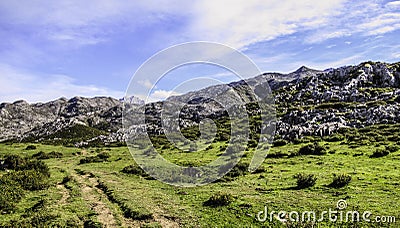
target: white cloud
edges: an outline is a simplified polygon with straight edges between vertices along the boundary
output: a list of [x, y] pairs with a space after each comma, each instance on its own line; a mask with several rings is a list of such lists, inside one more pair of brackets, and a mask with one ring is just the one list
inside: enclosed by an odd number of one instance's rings
[[152, 85], [154, 84], [149, 81], [151, 80], [145, 79], [147, 80], [142, 80], [138, 81], [138, 83], [148, 89], [152, 89], [154, 85]]
[[82, 96], [86, 97], [101, 96], [111, 96], [117, 98], [123, 97], [124, 93], [119, 91], [116, 91], [92, 85], [82, 85], [76, 84], [75, 80], [68, 76], [64, 75], [36, 75], [29, 72], [23, 71], [16, 69], [11, 66], [3, 64], [0, 64], [0, 102], [11, 102], [17, 100], [23, 99], [29, 102], [43, 102], [55, 99], [59, 97], [65, 97]]
[[160, 0], [148, 1], [100, 0], [95, 2], [77, 1], [62, 0], [56, 1], [42, 1], [36, 0], [28, 1], [23, 4], [8, 0], [0, 2], [0, 18], [3, 24], [10, 26], [20, 26], [34, 30], [38, 35], [51, 41], [60, 42], [69, 42], [70, 45], [90, 45], [107, 40], [107, 36], [118, 30], [133, 30], [139, 27], [152, 24], [165, 19], [165, 15], [184, 12], [183, 8], [187, 3], [176, 1], [171, 1], [167, 4]]
[[149, 97], [144, 101], [148, 102], [152, 102], [164, 100], [169, 97], [172, 96], [174, 96], [181, 95], [181, 94], [174, 91], [160, 90], [155, 90], [155, 91], [151, 93]]
[[397, 13], [389, 12], [387, 13], [383, 13], [379, 15], [373, 19], [371, 19], [368, 21], [359, 25], [358, 27], [360, 30], [364, 31], [369, 35], [377, 35], [382, 34], [396, 30], [400, 28], [400, 13]]
[[391, 1], [393, 2], [388, 2], [386, 5], [386, 7], [393, 8], [400, 8], [400, 1]]
[[247, 45], [261, 41], [270, 40], [278, 37], [284, 35], [292, 34], [300, 30], [315, 28], [319, 27], [325, 24], [329, 16], [336, 15], [345, 1], [343, 0], [322, 1], [306, 0], [302, 1], [280, 0], [249, 0], [244, 3], [241, 1], [221, 0], [219, 1], [204, 1], [198, 2], [195, 6], [197, 13], [195, 17], [192, 34], [200, 33], [204, 39], [223, 42], [236, 48], [242, 48]]
[[351, 34], [349, 31], [341, 30], [342, 31], [338, 30], [340, 31], [328, 32], [329, 31], [323, 32], [318, 32], [306, 38], [305, 41], [307, 43], [320, 43], [324, 41], [329, 39], [343, 37], [352, 35]]
[[400, 13], [398, 13], [398, 6], [400, 3], [396, 2], [391, 2], [385, 5], [380, 3], [379, 1], [372, 2], [364, 1], [348, 1], [338, 15], [329, 18], [326, 24], [325, 28], [322, 27], [313, 31], [310, 36], [306, 39], [306, 43], [319, 43], [332, 38], [338, 38], [355, 35], [367, 36], [375, 36], [380, 35], [400, 29]]
[[392, 58], [396, 59], [400, 59], [400, 52], [398, 53], [394, 53], [392, 54]]

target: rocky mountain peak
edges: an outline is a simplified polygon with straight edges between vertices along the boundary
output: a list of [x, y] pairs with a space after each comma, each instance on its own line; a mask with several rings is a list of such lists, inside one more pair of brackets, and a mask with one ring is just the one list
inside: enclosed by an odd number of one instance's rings
[[295, 71], [292, 73], [302, 73], [312, 71], [317, 71], [315, 70], [314, 70], [305, 66], [302, 66]]

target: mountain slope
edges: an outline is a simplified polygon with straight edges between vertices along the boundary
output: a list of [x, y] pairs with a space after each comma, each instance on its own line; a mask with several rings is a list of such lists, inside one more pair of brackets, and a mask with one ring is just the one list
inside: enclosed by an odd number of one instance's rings
[[[273, 92], [278, 116], [276, 138], [282, 138], [292, 140], [307, 136], [323, 136], [332, 134], [342, 128], [351, 127], [361, 128], [368, 125], [400, 123], [400, 63], [365, 62], [355, 66], [349, 66], [321, 71], [310, 69], [304, 66], [289, 74], [271, 73], [266, 73], [244, 81], [229, 83], [229, 87], [235, 89], [239, 97], [232, 97], [227, 99], [240, 99], [247, 103], [254, 102], [254, 98], [249, 95], [247, 84], [253, 89], [264, 85], [268, 82]], [[69, 133], [73, 136], [70, 142], [79, 145], [83, 145], [82, 141], [99, 141], [106, 143], [122, 141], [122, 135], [121, 125], [123, 101], [112, 98], [103, 97], [89, 98], [75, 97], [68, 100], [64, 98], [45, 103], [29, 104], [24, 101], [0, 104], [0, 141], [12, 140], [17, 141], [46, 141], [57, 140], [60, 136], [67, 138]], [[220, 107], [205, 97], [221, 90], [225, 86], [212, 86], [202, 90], [171, 98], [168, 100], [192, 100], [182, 112], [182, 126], [189, 127], [196, 125], [202, 118], [211, 116], [217, 118], [226, 115]], [[155, 117], [160, 115], [161, 102], [152, 105], [149, 114]], [[125, 102], [139, 105], [143, 102], [135, 98]], [[160, 126], [154, 124], [151, 128], [154, 133], [161, 132]], [[80, 134], [69, 131], [80, 128]]]

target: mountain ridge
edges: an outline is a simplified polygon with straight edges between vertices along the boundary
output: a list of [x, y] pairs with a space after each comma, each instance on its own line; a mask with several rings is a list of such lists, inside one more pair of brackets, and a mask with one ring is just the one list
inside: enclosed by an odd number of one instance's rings
[[[400, 63], [369, 62], [371, 61], [352, 66], [347, 66], [321, 71], [302, 66], [295, 71], [287, 74], [277, 73], [264, 73], [253, 78], [226, 84], [234, 88], [247, 84], [252, 88], [268, 83], [274, 95], [278, 118], [277, 125], [277, 138], [291, 140], [309, 135], [323, 136], [332, 134], [341, 128], [350, 127], [360, 128], [367, 125], [400, 123], [400, 112], [398, 103], [400, 99]], [[21, 100], [10, 103], [0, 103], [0, 141], [26, 141], [43, 142], [47, 140], [54, 140], [53, 136], [58, 132], [63, 132], [77, 125], [83, 126], [95, 134], [89, 134], [94, 137], [81, 140], [70, 140], [75, 145], [83, 145], [91, 141], [100, 141], [105, 144], [123, 141], [122, 122], [123, 102], [139, 105], [143, 104], [141, 100], [136, 98], [120, 99], [109, 97], [100, 97], [88, 98], [76, 96], [70, 99], [62, 98], [47, 102], [31, 103]], [[179, 99], [188, 96], [195, 98], [218, 90], [218, 85], [205, 88], [205, 89], [174, 97], [173, 99]], [[208, 101], [199, 99], [190, 106], [207, 105]], [[212, 114], [214, 108], [199, 114], [204, 117]], [[251, 102], [251, 98], [240, 95], [242, 99]]]

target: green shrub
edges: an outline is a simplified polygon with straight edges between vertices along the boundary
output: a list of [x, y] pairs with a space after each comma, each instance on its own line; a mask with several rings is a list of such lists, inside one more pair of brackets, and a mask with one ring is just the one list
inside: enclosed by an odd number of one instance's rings
[[[219, 180], [221, 181], [230, 181], [236, 178], [236, 177], [243, 176], [248, 173], [248, 170], [249, 164], [240, 162], [234, 166], [228, 173], [226, 173], [224, 177]], [[220, 167], [220, 171], [219, 172], [221, 173], [227, 170], [232, 165], [231, 163]]]
[[380, 148], [376, 149], [373, 153], [373, 154], [370, 155], [370, 158], [376, 158], [383, 157], [389, 155], [390, 152], [388, 150]]
[[102, 152], [97, 155], [97, 157], [101, 158], [99, 159], [104, 159], [105, 160], [111, 157], [109, 153], [107, 152]]
[[47, 202], [47, 200], [43, 199], [41, 199], [31, 207], [26, 209], [25, 212], [27, 214], [31, 214], [42, 210], [45, 209]]
[[43, 175], [47, 177], [50, 177], [50, 172], [48, 167], [47, 164], [42, 161], [41, 161], [34, 159], [35, 160], [30, 160], [24, 164], [16, 168], [15, 170], [20, 170], [18, 171], [27, 170], [34, 170]]
[[96, 221], [90, 220], [86, 220], [84, 223], [84, 228], [101, 228], [103, 227], [102, 224]]
[[[13, 225], [9, 227], [65, 227], [65, 225], [57, 224], [57, 218], [59, 218], [59, 216], [53, 214], [48, 212], [49, 211], [42, 211], [34, 213], [30, 215], [24, 215], [24, 218], [20, 218], [17, 220], [12, 220], [9, 222]], [[68, 225], [72, 225], [71, 223]]]
[[392, 153], [397, 152], [400, 148], [399, 146], [395, 145], [387, 145], [389, 146], [385, 146], [385, 149], [390, 152]]
[[257, 140], [251, 139], [247, 142], [249, 143], [247, 144], [249, 148], [256, 148], [258, 144]]
[[234, 198], [231, 194], [227, 193], [219, 192], [210, 197], [208, 200], [203, 203], [203, 205], [208, 206], [216, 207], [220, 206], [224, 206], [228, 205], [233, 202]]
[[309, 144], [300, 148], [298, 154], [301, 155], [322, 155], [326, 154], [326, 148], [317, 143], [312, 143], [314, 144]]
[[38, 148], [34, 145], [29, 145], [24, 149], [27, 150], [35, 150]]
[[0, 211], [6, 212], [10, 212], [15, 208], [15, 204], [19, 202], [24, 195], [24, 192], [21, 186], [14, 180], [8, 175], [3, 175], [0, 179]]
[[346, 138], [342, 135], [334, 134], [336, 135], [332, 135], [324, 138], [325, 141], [330, 142], [337, 142], [342, 141]]
[[143, 225], [142, 224], [142, 228], [162, 228], [162, 224], [161, 226], [160, 223], [156, 222], [151, 222], [153, 223], [147, 223]]
[[221, 152], [222, 152], [226, 150], [227, 146], [225, 143], [224, 145], [220, 145], [219, 150]]
[[73, 180], [73, 177], [71, 176], [65, 176], [60, 184], [66, 185], [64, 184], [66, 184], [72, 180]]
[[279, 140], [275, 140], [273, 144], [274, 147], [278, 147], [283, 146], [288, 144], [288, 141], [283, 139], [277, 139]]
[[328, 186], [335, 188], [341, 188], [347, 186], [351, 181], [351, 176], [347, 174], [337, 174], [339, 175], [334, 174], [332, 183]]
[[9, 155], [5, 157], [3, 167], [15, 170], [1, 176], [0, 181], [0, 210], [5, 211], [10, 211], [14, 208], [14, 204], [20, 200], [24, 194], [24, 190], [40, 190], [44, 189], [48, 187], [47, 181], [50, 176], [49, 168], [44, 162], [36, 160], [37, 159], [29, 160], [28, 158], [15, 155]]
[[59, 158], [63, 157], [63, 154], [61, 152], [57, 152], [53, 151], [48, 153], [46, 153], [42, 151], [39, 152], [34, 154], [33, 153], [32, 157], [40, 160], [55, 158]]
[[44, 162], [34, 159], [30, 159], [26, 157], [22, 157], [18, 155], [8, 155], [4, 158], [4, 162], [2, 167], [5, 168], [18, 171], [29, 170], [35, 170], [41, 173], [46, 176], [50, 176], [49, 168], [48, 167]]
[[20, 171], [12, 172], [6, 175], [7, 176], [11, 179], [18, 183], [23, 189], [32, 191], [35, 190], [42, 190], [47, 188], [48, 186], [47, 180], [47, 176], [35, 170], [24, 170]]
[[294, 176], [294, 177], [296, 180], [297, 185], [296, 188], [299, 189], [303, 189], [311, 187], [315, 185], [317, 178], [314, 174], [309, 174], [299, 173]]
[[25, 165], [25, 164], [28, 160], [27, 158], [19, 156], [20, 155], [16, 155], [12, 154], [14, 155], [6, 155], [4, 159], [3, 167], [8, 169], [12, 169], [13, 170], [21, 166]]
[[125, 167], [124, 167], [121, 172], [128, 174], [132, 174], [141, 176], [145, 176], [146, 174], [144, 170], [138, 166], [136, 165], [130, 165]]
[[103, 162], [108, 160], [109, 157], [110, 159], [110, 154], [107, 152], [102, 152], [96, 155], [97, 156], [92, 156], [81, 159], [79, 164], [92, 163], [96, 163]]

